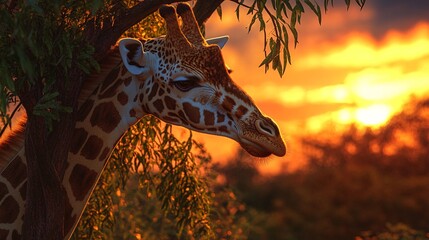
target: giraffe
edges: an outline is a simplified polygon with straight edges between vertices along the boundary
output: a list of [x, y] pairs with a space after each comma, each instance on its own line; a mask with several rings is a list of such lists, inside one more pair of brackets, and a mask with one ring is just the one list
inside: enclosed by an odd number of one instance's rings
[[[119, 41], [111, 55], [101, 64], [102, 70], [89, 78], [87, 86], [81, 93], [75, 128], [69, 152], [67, 166], [63, 180], [63, 185], [66, 192], [66, 213], [64, 226], [65, 240], [70, 237], [79, 219], [112, 150], [126, 130], [144, 116], [150, 114], [166, 122], [204, 133], [228, 137], [236, 141], [251, 154], [258, 157], [265, 157], [272, 154], [280, 156], [286, 155], [286, 147], [279, 130], [274, 121], [262, 114], [249, 96], [232, 81], [218, 45], [212, 43], [225, 44], [225, 37], [207, 41], [201, 34], [190, 6], [184, 2], [175, 7], [168, 5], [162, 6], [159, 11], [166, 23], [167, 32], [165, 36], [145, 40], [126, 38]], [[22, 228], [26, 195], [26, 164], [23, 146], [6, 156], [13, 156], [1, 170], [0, 179], [0, 239], [19, 239]], [[14, 136], [22, 143], [22, 130]], [[5, 150], [0, 148], [0, 152], [11, 150], [7, 146]], [[178, 20], [180, 16], [182, 20], [182, 26]]]

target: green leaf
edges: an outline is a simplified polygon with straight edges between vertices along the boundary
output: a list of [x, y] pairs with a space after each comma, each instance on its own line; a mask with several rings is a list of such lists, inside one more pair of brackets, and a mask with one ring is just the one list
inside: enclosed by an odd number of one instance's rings
[[283, 2], [287, 7], [290, 11], [293, 11], [293, 9], [292, 5], [291, 5], [289, 0], [284, 0]]
[[318, 18], [318, 21], [320, 25], [321, 23], [321, 17], [322, 19], [320, 7], [317, 3], [317, 2], [314, 3], [309, 0], [304, 0], [304, 2], [305, 2], [307, 6], [309, 6], [311, 10], [315, 13]]
[[294, 8], [291, 13], [290, 24], [290, 25], [294, 27], [296, 25], [297, 17], [297, 11], [294, 9], [296, 8]]
[[71, 107], [62, 106], [57, 100], [58, 95], [60, 94], [57, 92], [51, 92], [49, 93], [45, 93], [45, 94], [38, 102], [34, 107], [33, 110], [33, 114], [40, 116], [44, 118], [47, 124], [49, 131], [51, 131], [53, 127], [53, 121], [58, 121], [59, 119], [60, 113], [71, 113], [72, 109]]
[[260, 31], [263, 31], [264, 30], [266, 26], [265, 25], [265, 21], [263, 17], [263, 14], [261, 13], [257, 13], [256, 16], [258, 16], [259, 21], [260, 25]]
[[254, 1], [252, 5], [248, 8], [248, 10], [247, 14], [250, 15], [248, 14], [253, 14], [256, 4], [256, 1]]
[[240, 17], [240, 11], [241, 3], [245, 0], [241, 0], [239, 4], [237, 4], [237, 6], [235, 10], [236, 16], [238, 21]]
[[350, 0], [345, 0], [347, 7], [348, 10], [350, 6]]
[[[284, 40], [285, 42], [283, 46], [284, 46], [284, 60], [285, 64], [287, 61], [289, 64], [291, 63], [289, 47], [289, 36], [286, 28], [283, 24], [282, 28], [284, 35]], [[286, 67], [286, 64], [285, 65]]]
[[1, 80], [2, 78], [1, 84], [5, 84], [4, 85], [9, 91], [14, 92], [15, 92], [15, 86], [9, 71], [5, 60], [2, 59], [0, 63], [0, 73], [2, 77]]
[[258, 11], [259, 13], [263, 11], [265, 7], [267, 0], [257, 0], [256, 2], [257, 8], [258, 6]]
[[[276, 17], [282, 20], [283, 20], [282, 15], [282, 13], [285, 13], [285, 6], [283, 2], [279, 0], [276, 0], [274, 4], [272, 5], [275, 6], [276, 13]], [[285, 16], [286, 17], [287, 17], [286, 13]]]
[[305, 11], [303, 6], [301, 2], [300, 1], [296, 1], [296, 6], [295, 4], [294, 10], [300, 12], [300, 13]]
[[258, 17], [256, 14], [254, 15], [253, 15], [250, 23], [248, 27], [248, 32], [250, 32], [252, 28], [253, 25]]
[[293, 35], [294, 39], [294, 46], [295, 48], [298, 42], [298, 34], [297, 29], [293, 26], [289, 25], [290, 28], [289, 28]]
[[361, 9], [364, 7], [366, 0], [355, 0], [358, 5]]
[[221, 20], [222, 20], [222, 8], [220, 4], [216, 9], [218, 15]]
[[13, 45], [13, 49], [17, 56], [22, 70], [25, 74], [27, 74], [28, 78], [32, 83], [35, 76], [35, 70], [33, 65], [28, 56], [25, 52], [23, 44]]
[[276, 56], [277, 55], [276, 50], [277, 45], [275, 43], [273, 38], [270, 38], [269, 43], [270, 48], [270, 52], [269, 53], [261, 63], [259, 66], [259, 67], [264, 66], [262, 65], [268, 66], [270, 62], [274, 61], [273, 60]]

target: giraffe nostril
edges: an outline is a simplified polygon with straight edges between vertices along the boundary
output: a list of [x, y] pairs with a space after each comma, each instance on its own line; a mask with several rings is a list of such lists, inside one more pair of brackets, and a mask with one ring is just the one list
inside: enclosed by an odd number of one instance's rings
[[255, 124], [258, 131], [264, 134], [268, 135], [272, 137], [274, 137], [276, 136], [276, 132], [274, 128], [275, 127], [270, 124], [265, 122], [266, 121], [260, 120], [256, 120], [256, 122]]

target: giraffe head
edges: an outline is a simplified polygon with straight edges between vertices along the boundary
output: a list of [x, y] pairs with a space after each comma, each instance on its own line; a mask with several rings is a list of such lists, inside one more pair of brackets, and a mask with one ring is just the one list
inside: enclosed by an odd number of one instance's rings
[[271, 154], [282, 156], [286, 153], [286, 148], [277, 125], [269, 118], [263, 115], [248, 95], [233, 82], [225, 65], [219, 45], [209, 44], [201, 34], [193, 12], [188, 4], [178, 4], [177, 11], [183, 22], [180, 27], [175, 7], [169, 6], [163, 6], [160, 10], [161, 16], [166, 20], [167, 36], [142, 42], [136, 39], [122, 39], [119, 43], [119, 48], [124, 65], [133, 76], [133, 81], [140, 81], [140, 97], [136, 99], [142, 107], [142, 112], [154, 115], [166, 122], [201, 132], [229, 137], [235, 140], [252, 155], [259, 157], [265, 157]]

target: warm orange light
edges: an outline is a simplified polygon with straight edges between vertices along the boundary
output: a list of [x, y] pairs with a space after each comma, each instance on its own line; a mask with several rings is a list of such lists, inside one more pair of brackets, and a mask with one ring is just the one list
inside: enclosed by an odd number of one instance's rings
[[363, 33], [353, 33], [346, 37], [342, 44], [333, 42], [330, 46], [306, 55], [298, 59], [296, 67], [304, 70], [319, 69], [332, 69], [332, 77], [336, 77], [336, 69], [349, 69], [342, 83], [317, 88], [309, 90], [305, 89], [307, 103], [329, 104], [346, 104], [344, 107], [312, 117], [306, 121], [308, 127], [314, 131], [319, 131], [325, 126], [324, 122], [336, 122], [340, 124], [349, 124], [354, 122], [364, 126], [378, 126], [386, 123], [391, 115], [400, 110], [402, 106], [411, 96], [420, 96], [429, 93], [429, 86], [427, 82], [429, 78], [428, 66], [429, 62], [429, 24], [419, 24], [406, 33], [390, 32], [381, 41], [377, 41], [367, 34]]
[[391, 107], [387, 105], [383, 104], [376, 104], [365, 107], [359, 108], [356, 111], [356, 113], [355, 120], [360, 123], [366, 126], [378, 126], [386, 123], [386, 122], [389, 118], [391, 115]]
[[344, 108], [340, 110], [339, 109], [338, 113], [337, 117], [336, 117], [339, 122], [344, 124], [348, 124], [354, 121], [355, 120], [353, 112], [353, 110], [349, 108]]
[[[292, 54], [292, 64], [282, 79], [273, 71], [265, 73], [263, 68], [258, 67], [263, 58], [263, 35], [254, 30], [248, 36], [245, 15], [239, 23], [233, 18], [235, 7], [225, 4], [224, 15], [229, 17], [220, 23], [216, 17], [211, 19], [206, 27], [210, 36], [229, 34], [231, 38], [229, 44], [222, 50], [226, 61], [234, 70], [232, 77], [255, 101], [260, 106], [262, 111], [276, 120], [285, 135], [294, 136], [319, 132], [324, 129], [340, 131], [355, 122], [357, 126], [380, 126], [386, 123], [392, 115], [400, 111], [403, 105], [413, 96], [419, 97], [429, 93], [429, 23], [422, 22], [405, 31], [389, 31], [380, 40], [373, 36], [368, 29], [376, 13], [372, 8], [350, 9], [347, 13], [341, 9], [331, 9], [325, 16], [321, 27], [316, 19], [308, 18], [311, 14], [307, 15], [299, 27], [300, 43], [296, 49], [291, 48]], [[225, 155], [230, 154], [235, 146], [226, 151], [228, 147], [224, 146]], [[213, 143], [215, 151], [218, 155], [219, 146]], [[212, 141], [205, 137], [208, 148]], [[286, 159], [299, 158], [291, 154]], [[294, 151], [293, 140], [289, 150]], [[274, 168], [282, 168], [277, 165], [270, 165]]]
[[378, 42], [366, 33], [358, 32], [350, 34], [346, 36], [347, 40], [341, 45], [334, 43], [329, 47], [325, 47], [325, 50], [318, 51], [299, 59], [297, 65], [302, 68], [325, 67], [331, 68], [334, 67], [363, 67], [380, 66], [400, 62], [417, 60], [428, 55], [429, 51], [428, 44], [429, 46], [429, 25], [425, 24], [419, 24], [407, 33], [389, 32], [382, 42]]

